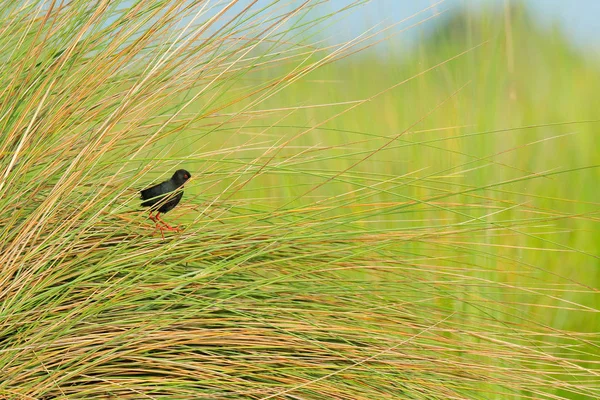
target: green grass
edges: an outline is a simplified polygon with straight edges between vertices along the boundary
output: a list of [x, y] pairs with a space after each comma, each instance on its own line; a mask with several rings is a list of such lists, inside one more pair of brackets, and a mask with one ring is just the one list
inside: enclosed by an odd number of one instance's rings
[[[516, 8], [508, 18], [469, 12], [448, 20], [438, 17], [439, 30], [423, 36], [412, 51], [396, 51], [396, 38], [351, 55], [367, 41], [339, 50], [318, 39], [333, 13], [320, 20], [305, 7], [294, 11], [289, 4], [256, 5], [244, 12], [241, 1], [210, 26], [195, 25], [178, 38], [177, 21], [189, 22], [202, 6], [153, 1], [153, 6], [114, 2], [107, 9], [82, 3], [36, 15], [34, 6], [6, 10], [1, 19], [0, 48], [7, 67], [0, 74], [0, 208], [6, 211], [0, 217], [0, 396], [11, 398], [404, 399], [586, 399], [598, 397], [598, 205], [594, 183], [599, 176], [595, 138], [599, 64], [572, 50], [559, 32], [543, 32]], [[181, 205], [164, 219], [186, 226], [182, 234], [157, 234], [139, 206], [137, 190], [167, 176], [180, 165], [193, 173]], [[206, 21], [226, 4], [218, 3], [196, 22]]]

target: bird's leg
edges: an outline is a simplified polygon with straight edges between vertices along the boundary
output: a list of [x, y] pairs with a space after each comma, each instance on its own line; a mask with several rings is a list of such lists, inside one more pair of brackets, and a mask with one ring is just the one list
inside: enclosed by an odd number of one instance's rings
[[154, 222], [155, 222], [155, 232], [157, 229], [160, 230], [162, 238], [164, 239], [164, 231], [163, 233], [164, 228], [159, 224], [160, 219], [158, 217], [158, 213], [159, 215], [158, 211], [156, 216], [154, 216], [152, 215], [152, 211], [151, 209], [149, 216], [150, 219]]
[[156, 219], [162, 223], [168, 231], [172, 231], [179, 232], [179, 228], [175, 227], [172, 227], [172, 226], [168, 224], [159, 217], [160, 213], [156, 213]]
[[156, 217], [157, 221], [161, 222], [167, 230], [174, 231], [180, 232], [179, 231], [181, 230], [177, 227], [172, 227], [169, 225], [159, 217], [160, 212], [159, 211], [156, 215]]

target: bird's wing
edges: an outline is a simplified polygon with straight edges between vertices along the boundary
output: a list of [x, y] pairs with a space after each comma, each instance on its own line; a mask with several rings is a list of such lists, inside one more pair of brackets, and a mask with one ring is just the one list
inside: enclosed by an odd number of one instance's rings
[[167, 186], [166, 188], [168, 181], [166, 181], [161, 183], [145, 189], [140, 191], [141, 195], [141, 198], [144, 200], [155, 198], [169, 191], [168, 190]]

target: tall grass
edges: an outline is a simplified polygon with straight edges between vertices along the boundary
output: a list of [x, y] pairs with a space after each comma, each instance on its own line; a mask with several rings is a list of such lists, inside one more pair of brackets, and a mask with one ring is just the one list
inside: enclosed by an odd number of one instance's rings
[[[525, 16], [515, 13], [501, 23], [473, 13], [451, 21], [441, 33], [424, 38], [413, 54], [383, 56], [368, 50], [374, 40], [428, 19], [422, 13], [386, 32], [369, 31], [352, 41], [335, 45], [318, 35], [334, 17], [359, 10], [362, 2], [340, 3], [336, 14], [318, 2], [114, 2], [38, 2], [4, 5], [1, 18], [0, 167], [0, 395], [6, 398], [409, 399], [598, 398], [597, 278], [596, 156], [593, 150], [594, 108], [585, 106], [594, 92], [596, 66], [568, 52], [559, 35], [537, 34]], [[182, 204], [164, 218], [184, 226], [183, 233], [158, 234], [139, 205], [139, 189], [167, 177], [180, 166], [192, 171]], [[567, 63], [574, 73], [560, 73]]]

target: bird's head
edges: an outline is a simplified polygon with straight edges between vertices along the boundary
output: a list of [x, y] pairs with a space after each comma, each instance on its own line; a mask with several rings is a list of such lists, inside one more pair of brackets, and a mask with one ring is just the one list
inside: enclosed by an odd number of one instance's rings
[[191, 178], [191, 174], [187, 171], [183, 169], [178, 169], [174, 174], [171, 179], [178, 185], [176, 186], [182, 186], [185, 182]]

